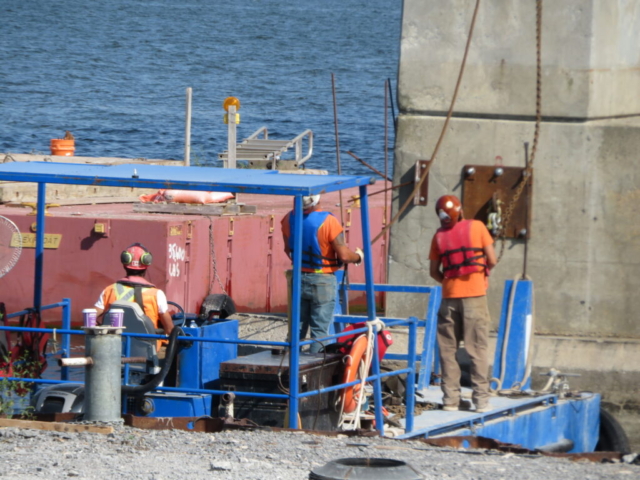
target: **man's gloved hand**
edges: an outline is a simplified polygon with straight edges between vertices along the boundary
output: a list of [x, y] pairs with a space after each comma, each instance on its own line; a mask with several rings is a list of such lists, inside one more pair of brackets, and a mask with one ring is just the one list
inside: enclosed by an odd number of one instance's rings
[[355, 266], [359, 266], [362, 262], [364, 259], [364, 254], [361, 248], [356, 248], [355, 251], [356, 254], [360, 256], [360, 260], [356, 262], [355, 261]]

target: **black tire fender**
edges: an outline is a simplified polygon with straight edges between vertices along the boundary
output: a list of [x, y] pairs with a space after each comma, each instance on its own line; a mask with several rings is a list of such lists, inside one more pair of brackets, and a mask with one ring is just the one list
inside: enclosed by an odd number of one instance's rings
[[597, 451], [619, 452], [624, 455], [630, 453], [630, 444], [627, 436], [623, 428], [613, 415], [601, 407], [600, 410], [600, 422], [599, 439], [595, 449]]

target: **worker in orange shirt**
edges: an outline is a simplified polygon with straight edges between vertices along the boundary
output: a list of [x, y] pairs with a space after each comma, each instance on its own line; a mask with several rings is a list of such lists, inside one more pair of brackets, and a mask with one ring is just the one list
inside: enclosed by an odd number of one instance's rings
[[464, 220], [460, 200], [451, 194], [438, 198], [436, 209], [441, 225], [433, 237], [429, 256], [431, 277], [442, 284], [443, 296], [438, 315], [437, 337], [442, 370], [443, 411], [455, 411], [459, 409], [461, 392], [460, 383], [461, 369], [456, 360], [456, 352], [462, 339], [471, 361], [472, 400], [478, 413], [489, 411], [488, 335], [490, 319], [486, 295], [489, 272], [497, 263], [491, 235], [483, 223], [475, 220]]
[[[364, 255], [361, 249], [351, 250], [345, 245], [343, 229], [339, 221], [329, 212], [322, 211], [319, 207], [320, 195], [303, 196], [302, 255], [301, 297], [300, 314], [301, 323], [300, 338], [304, 339], [310, 329], [312, 339], [328, 336], [335, 306], [337, 284], [335, 272], [347, 263], [361, 264]], [[294, 230], [295, 215], [291, 211], [281, 221], [285, 252], [292, 260], [294, 240], [291, 234]], [[319, 342], [315, 342], [310, 346], [309, 353], [317, 353], [324, 346]]]

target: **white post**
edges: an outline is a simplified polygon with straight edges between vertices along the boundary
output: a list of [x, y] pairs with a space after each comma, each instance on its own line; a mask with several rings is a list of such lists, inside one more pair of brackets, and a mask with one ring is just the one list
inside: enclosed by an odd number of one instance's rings
[[192, 88], [188, 87], [186, 90], [186, 96], [185, 133], [184, 166], [190, 166], [190, 154], [191, 120], [191, 115], [192, 93]]
[[228, 111], [228, 154], [227, 163], [226, 167], [236, 169], [236, 105], [230, 105]]

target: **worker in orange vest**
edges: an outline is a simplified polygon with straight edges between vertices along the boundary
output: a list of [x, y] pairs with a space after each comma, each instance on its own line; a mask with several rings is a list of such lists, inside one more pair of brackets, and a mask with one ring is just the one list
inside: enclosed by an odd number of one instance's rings
[[438, 315], [437, 337], [442, 369], [443, 411], [455, 411], [459, 410], [461, 391], [460, 384], [461, 370], [456, 358], [456, 353], [462, 340], [471, 360], [471, 378], [473, 393], [472, 397], [477, 413], [489, 411], [488, 336], [490, 319], [486, 295], [489, 272], [497, 263], [492, 237], [483, 223], [476, 220], [464, 220], [460, 200], [452, 195], [446, 195], [437, 200], [436, 210], [441, 226], [433, 237], [429, 256], [431, 277], [442, 284], [443, 296]]
[[137, 303], [154, 324], [156, 329], [162, 328], [168, 336], [173, 328], [173, 322], [171, 316], [168, 312], [168, 305], [165, 293], [156, 287], [145, 278], [147, 268], [152, 264], [152, 256], [148, 249], [139, 243], [134, 243], [122, 252], [120, 258], [126, 273], [125, 277], [110, 285], [104, 289], [95, 305], [98, 317], [98, 324], [102, 323], [101, 316], [108, 310], [112, 303], [118, 300], [131, 301]]

